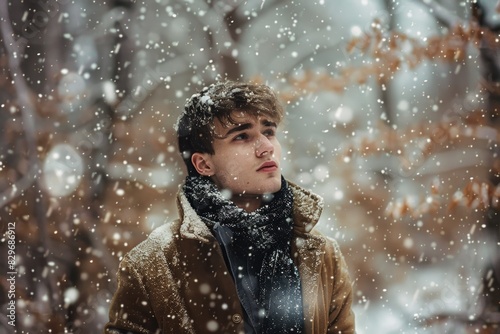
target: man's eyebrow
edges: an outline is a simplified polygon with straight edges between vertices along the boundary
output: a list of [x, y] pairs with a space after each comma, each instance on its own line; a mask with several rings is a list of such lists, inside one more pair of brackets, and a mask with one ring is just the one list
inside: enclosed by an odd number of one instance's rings
[[[230, 129], [222, 138], [226, 138], [232, 134], [238, 132], [250, 129], [253, 127], [253, 123], [242, 123]], [[277, 125], [275, 122], [267, 120], [262, 120], [261, 123], [263, 126], [270, 127], [277, 127]]]
[[269, 127], [273, 127], [277, 128], [277, 123], [272, 121], [266, 120], [262, 120], [261, 123], [264, 126]]
[[246, 130], [251, 128], [254, 126], [250, 123], [242, 123], [244, 124], [239, 124], [236, 126], [230, 129], [224, 136], [225, 137], [227, 137], [233, 133]]

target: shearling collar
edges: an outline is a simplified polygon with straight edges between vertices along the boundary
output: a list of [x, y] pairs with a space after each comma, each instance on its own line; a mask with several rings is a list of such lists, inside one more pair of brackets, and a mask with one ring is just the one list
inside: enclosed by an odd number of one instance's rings
[[[323, 207], [323, 199], [319, 196], [291, 182], [287, 181], [294, 195], [293, 215], [294, 223], [294, 232], [298, 237], [306, 239], [311, 237], [310, 232], [317, 223], [321, 214]], [[197, 239], [203, 242], [208, 242], [215, 239], [209, 229], [197, 214], [190, 204], [181, 187], [178, 193], [177, 200], [177, 205], [182, 222], [180, 232], [183, 237], [191, 239]]]
[[294, 230], [302, 235], [308, 234], [318, 222], [323, 209], [323, 198], [291, 182], [288, 182], [294, 197], [293, 215], [294, 223]]

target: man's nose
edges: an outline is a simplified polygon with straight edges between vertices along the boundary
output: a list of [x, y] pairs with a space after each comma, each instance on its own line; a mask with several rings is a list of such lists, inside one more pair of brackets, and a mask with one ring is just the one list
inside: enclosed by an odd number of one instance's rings
[[267, 136], [263, 135], [260, 135], [255, 144], [255, 148], [256, 156], [260, 157], [266, 155], [272, 155], [274, 152], [274, 146]]

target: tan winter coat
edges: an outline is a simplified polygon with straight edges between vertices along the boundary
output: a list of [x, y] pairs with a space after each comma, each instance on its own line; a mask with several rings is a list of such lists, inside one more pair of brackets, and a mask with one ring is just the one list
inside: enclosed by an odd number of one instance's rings
[[[170, 224], [163, 225], [154, 230], [148, 238], [128, 253], [121, 262], [118, 274], [118, 286], [109, 311], [110, 320], [105, 329], [105, 333], [170, 333], [175, 334], [200, 333], [244, 333], [242, 310], [233, 280], [225, 263], [219, 244], [192, 208], [182, 192], [178, 196], [179, 219]], [[345, 262], [335, 241], [311, 230], [317, 222], [322, 210], [321, 198], [289, 182], [294, 195], [294, 233], [293, 254], [301, 276], [306, 334], [338, 333], [347, 334], [354, 333], [354, 316], [351, 310], [352, 289]]]

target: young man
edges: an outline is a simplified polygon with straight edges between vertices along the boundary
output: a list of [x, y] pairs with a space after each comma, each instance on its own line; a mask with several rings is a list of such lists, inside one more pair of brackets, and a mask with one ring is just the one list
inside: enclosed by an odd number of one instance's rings
[[211, 85], [189, 99], [177, 125], [179, 148], [188, 170], [188, 175], [178, 195], [179, 219], [157, 228], [148, 238], [125, 256], [118, 271], [118, 287], [110, 308], [110, 320], [106, 327], [106, 333], [229, 333], [284, 334], [354, 333], [354, 316], [351, 310], [352, 289], [345, 262], [336, 242], [313, 230], [322, 210], [322, 199], [284, 179], [280, 170], [281, 147], [275, 133], [283, 115], [283, 109], [272, 90], [266, 86], [227, 81]]

